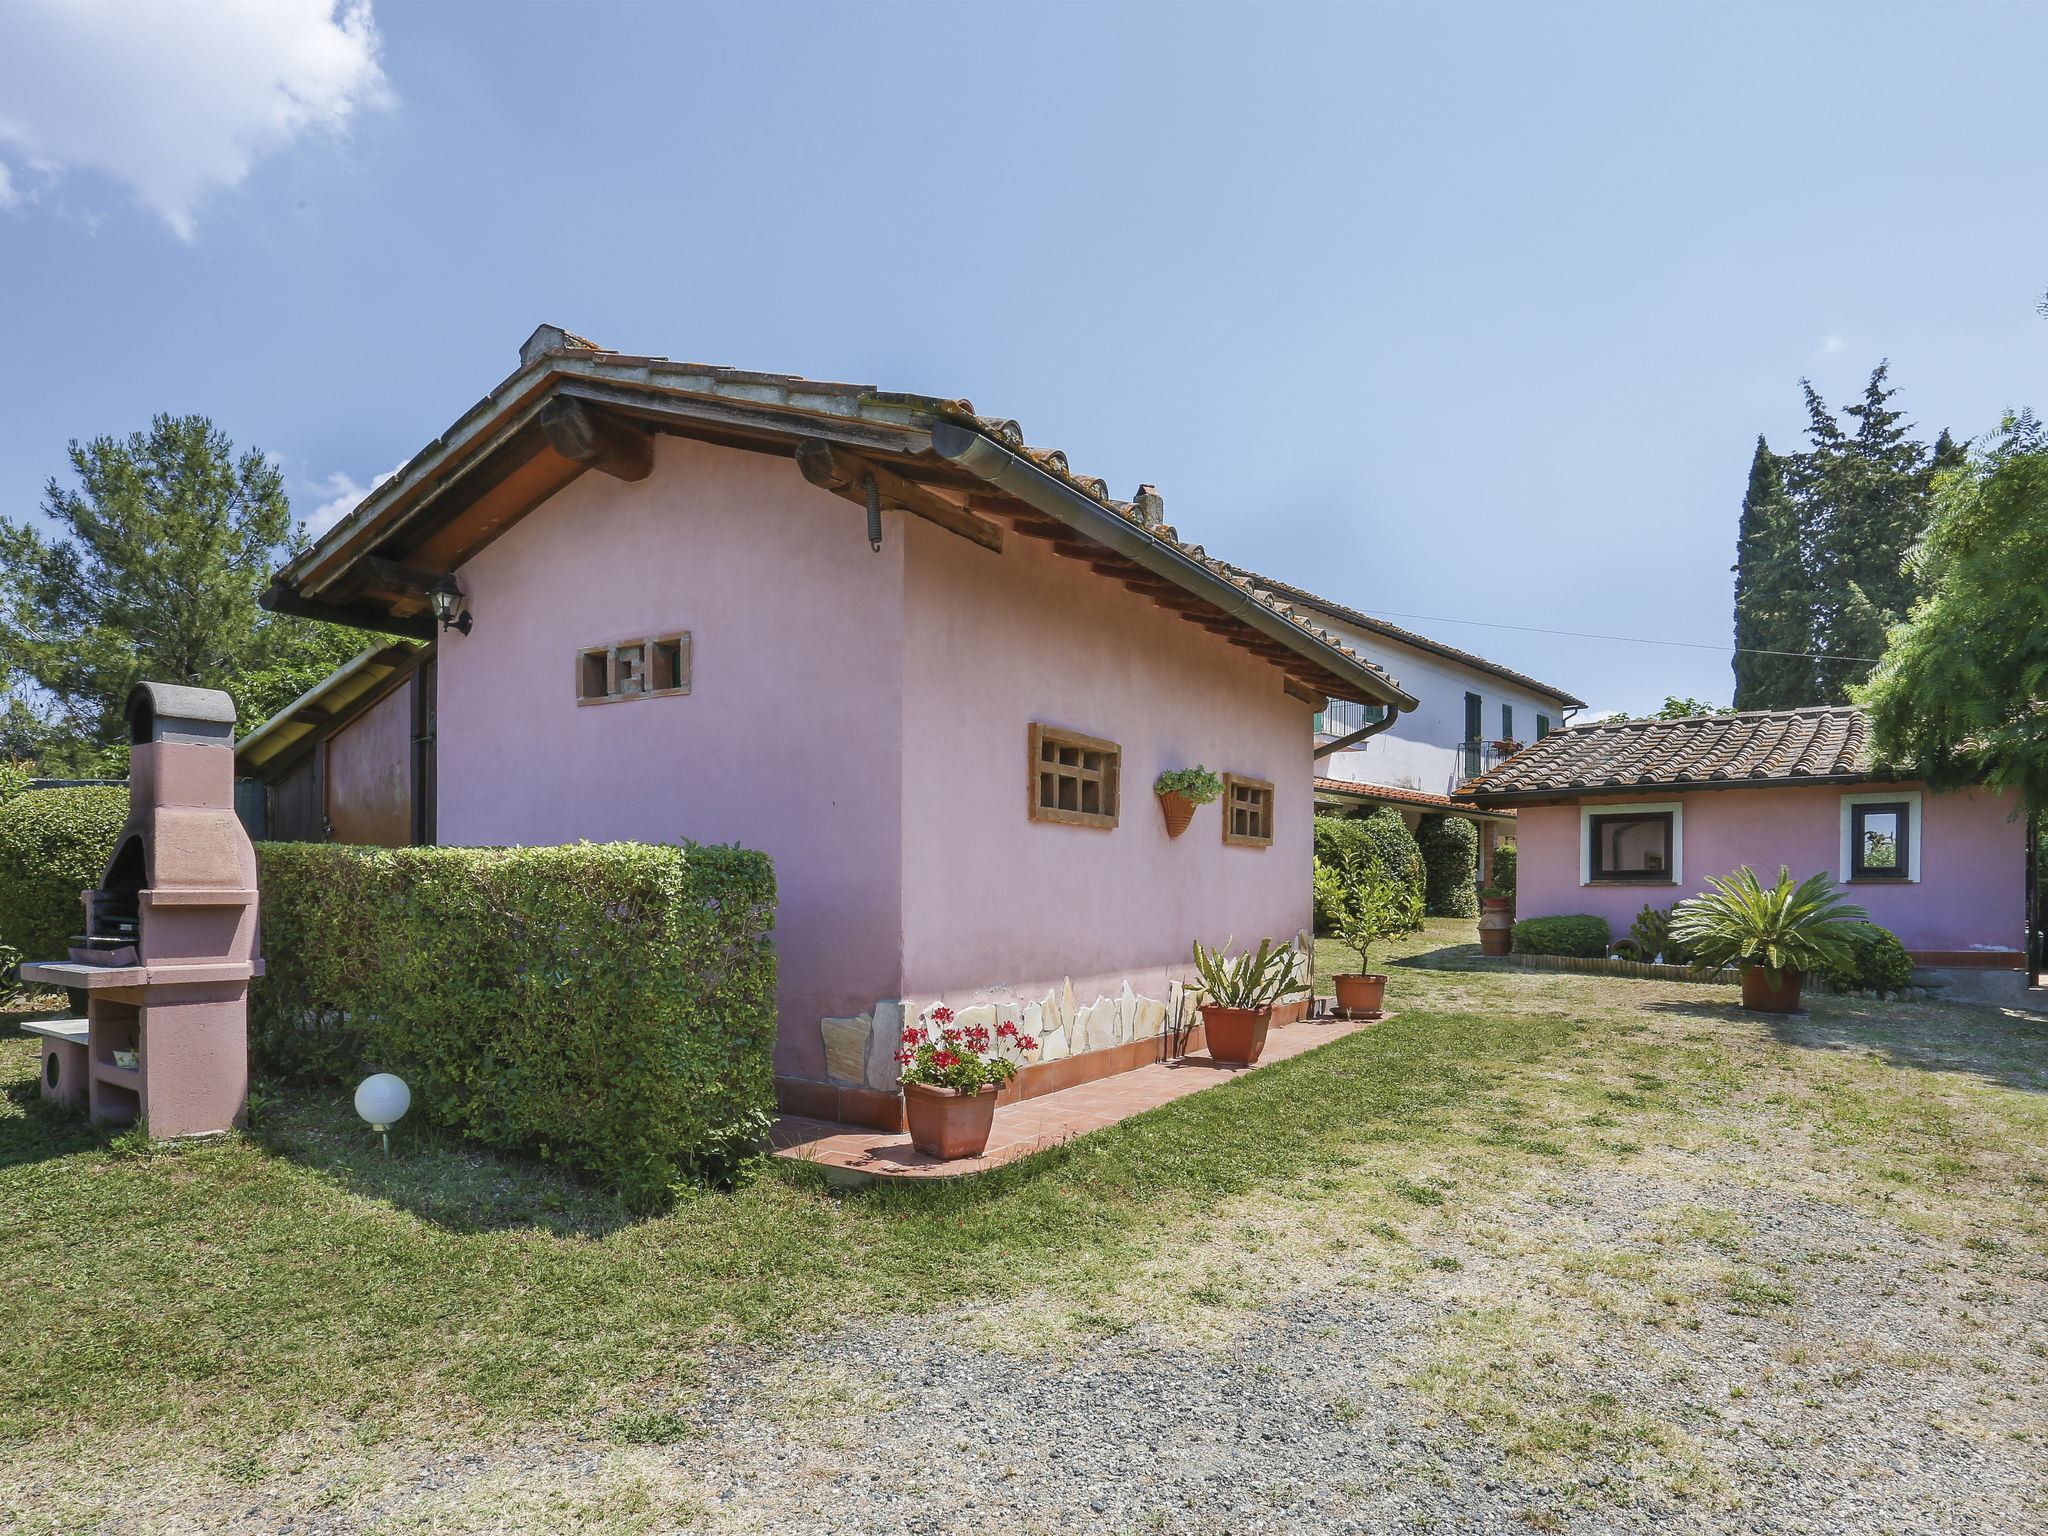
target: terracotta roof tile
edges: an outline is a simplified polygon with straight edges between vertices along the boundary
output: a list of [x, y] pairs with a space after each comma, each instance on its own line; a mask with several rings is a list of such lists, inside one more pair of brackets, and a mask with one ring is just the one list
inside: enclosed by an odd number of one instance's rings
[[1653, 786], [1674, 788], [1869, 778], [1876, 776], [1870, 748], [1868, 718], [1851, 706], [1690, 717], [1678, 720], [1596, 722], [1559, 729], [1458, 790], [1456, 798], [1484, 803], [1491, 797], [1610, 792]]
[[[1317, 790], [1424, 807], [1439, 811], [1471, 811], [1479, 808], [1454, 802], [1450, 797], [1407, 788], [1376, 785], [1315, 776], [1312, 783]], [[1500, 810], [1488, 814], [1513, 818], [1513, 810]]]

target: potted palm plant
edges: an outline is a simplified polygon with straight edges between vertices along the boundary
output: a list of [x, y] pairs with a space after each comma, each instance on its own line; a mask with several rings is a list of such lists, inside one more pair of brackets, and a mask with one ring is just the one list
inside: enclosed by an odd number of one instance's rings
[[1006, 1040], [1019, 1052], [1033, 1050], [1036, 1043], [1005, 1020], [992, 1031], [981, 1025], [956, 1028], [954, 1012], [943, 1004], [930, 1013], [929, 1021], [906, 1028], [897, 1056], [910, 1136], [916, 1150], [944, 1160], [982, 1156], [989, 1138], [999, 1090], [1017, 1075], [1014, 1063], [998, 1053]]
[[1169, 838], [1176, 839], [1186, 830], [1196, 809], [1217, 799], [1221, 795], [1222, 784], [1219, 776], [1199, 763], [1196, 767], [1162, 772], [1155, 781], [1154, 789], [1161, 805]]
[[1782, 867], [1775, 886], [1764, 889], [1753, 870], [1745, 865], [1728, 878], [1708, 878], [1715, 891], [1676, 904], [1669, 927], [1669, 939], [1689, 951], [1695, 968], [1741, 968], [1744, 1008], [1785, 1014], [1797, 1010], [1805, 972], [1842, 960], [1853, 942], [1852, 925], [1868, 919], [1866, 910], [1838, 896], [1827, 874], [1817, 874], [1795, 886], [1788, 868]]
[[1209, 1054], [1213, 1062], [1225, 1065], [1250, 1065], [1260, 1060], [1275, 1003], [1307, 994], [1310, 987], [1296, 978], [1296, 953], [1289, 945], [1276, 946], [1267, 938], [1256, 951], [1229, 958], [1227, 941], [1221, 952], [1205, 948], [1197, 939], [1192, 950], [1204, 997], [1200, 1007]]

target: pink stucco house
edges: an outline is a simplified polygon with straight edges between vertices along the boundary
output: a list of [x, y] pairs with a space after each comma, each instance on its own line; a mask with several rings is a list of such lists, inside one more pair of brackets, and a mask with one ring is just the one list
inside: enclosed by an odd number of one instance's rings
[[1867, 719], [1853, 707], [1819, 707], [1659, 721], [1598, 722], [1559, 729], [1458, 790], [1458, 800], [1517, 811], [1517, 918], [1582, 913], [1604, 915], [1619, 938], [1644, 905], [1665, 906], [1706, 889], [1706, 880], [1748, 865], [1768, 880], [1784, 865], [1799, 879], [1825, 871], [1901, 941], [1922, 969], [1919, 979], [1953, 997], [2016, 998], [2027, 986], [2027, 825], [2015, 794], [1976, 789], [1941, 794], [1873, 763]]
[[[1331, 699], [1407, 711], [1415, 699], [1353, 650], [1176, 537], [1149, 486], [1128, 504], [968, 403], [620, 354], [544, 326], [521, 349], [520, 368], [274, 579], [268, 607], [436, 642], [425, 734], [433, 763], [412, 785], [441, 844], [554, 844], [577, 840], [735, 841], [773, 855], [779, 884], [779, 1083], [788, 1107], [868, 1123], [895, 1123], [895, 1045], [904, 1017], [939, 1001], [1016, 1018], [1051, 1060], [1131, 1045], [1179, 1023], [1191, 941], [1294, 939], [1310, 926], [1312, 719]], [[1199, 763], [1229, 776], [1227, 795], [1172, 841], [1150, 787], [1158, 772]]]

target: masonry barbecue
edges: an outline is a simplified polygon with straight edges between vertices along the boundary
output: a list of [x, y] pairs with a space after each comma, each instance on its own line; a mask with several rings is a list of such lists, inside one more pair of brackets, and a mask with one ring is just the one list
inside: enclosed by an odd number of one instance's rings
[[72, 1093], [82, 1078], [92, 1118], [115, 1123], [142, 1122], [159, 1139], [227, 1131], [241, 1115], [247, 1090], [247, 989], [263, 967], [256, 957], [258, 910], [254, 850], [234, 811], [233, 702], [220, 691], [144, 682], [132, 689], [125, 708], [132, 741], [129, 813], [97, 888], [84, 893], [85, 932], [72, 940], [68, 961], [23, 964], [22, 979], [83, 992], [87, 1000], [85, 1035], [45, 1028], [45, 1094], [68, 1074]]

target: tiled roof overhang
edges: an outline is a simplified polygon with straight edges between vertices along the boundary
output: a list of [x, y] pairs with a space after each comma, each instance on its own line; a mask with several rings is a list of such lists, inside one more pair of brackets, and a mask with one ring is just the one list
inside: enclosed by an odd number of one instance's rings
[[1256, 594], [1249, 583], [1128, 504], [1112, 502], [1103, 482], [1074, 474], [1058, 451], [1028, 449], [1015, 422], [977, 417], [969, 403], [603, 351], [552, 327], [541, 327], [522, 349], [522, 367], [274, 578], [263, 604], [278, 611], [426, 639], [434, 633], [426, 589], [433, 578], [451, 572], [600, 460], [565, 457], [543, 414], [569, 399], [607, 435], [671, 434], [794, 459], [805, 442], [821, 442], [900, 481], [906, 497], [936, 496], [926, 504], [1000, 543], [1002, 517], [1012, 533], [1033, 538], [1280, 668], [1293, 692], [1413, 710], [1416, 701], [1389, 676], [1284, 604]]
[[1493, 810], [1454, 800], [1450, 797], [1421, 791], [1338, 780], [1318, 776], [1312, 779], [1316, 792], [1348, 799], [1405, 805], [1464, 816], [1513, 821], [1515, 814], [1512, 809]]
[[1896, 782], [1911, 775], [1873, 762], [1866, 717], [1852, 707], [1823, 706], [1797, 710], [1693, 717], [1677, 720], [1595, 722], [1555, 731], [1454, 793], [1456, 801], [1484, 806], [1564, 802], [1650, 791], [1699, 791]]

